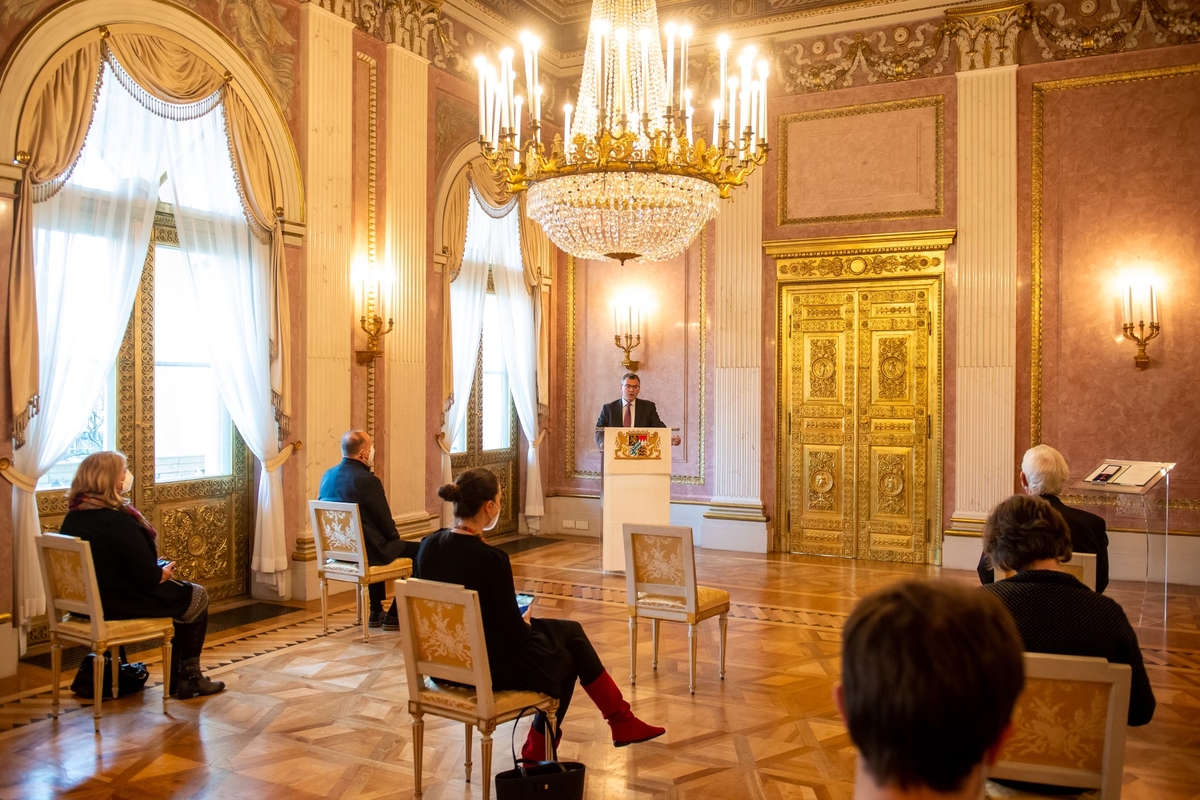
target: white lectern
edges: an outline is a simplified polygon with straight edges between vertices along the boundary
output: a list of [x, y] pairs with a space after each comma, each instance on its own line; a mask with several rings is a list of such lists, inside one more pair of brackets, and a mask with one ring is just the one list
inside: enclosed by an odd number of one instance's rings
[[604, 572], [625, 572], [625, 559], [623, 537], [623, 523], [670, 525], [670, 477], [671, 471], [670, 430], [665, 428], [639, 429], [604, 427], [602, 513], [603, 517], [602, 568]]

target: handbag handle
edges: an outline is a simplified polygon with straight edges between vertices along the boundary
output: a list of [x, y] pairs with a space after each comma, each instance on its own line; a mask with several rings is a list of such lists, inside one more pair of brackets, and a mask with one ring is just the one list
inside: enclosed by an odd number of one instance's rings
[[[529, 763], [543, 764], [552, 763], [559, 767], [561, 772], [567, 772], [567, 769], [558, 763], [557, 752], [557, 747], [553, 736], [550, 737], [553, 757], [553, 761], [549, 762], [524, 759], [518, 759], [515, 750], [515, 737], [517, 724], [527, 711], [531, 710], [535, 712], [535, 717], [534, 724], [536, 721], [536, 714], [541, 710], [534, 706], [527, 706], [522, 708], [518, 715], [514, 720], [514, 725], [510, 741], [510, 751], [513, 759], [514, 769], [520, 770], [522, 776], [526, 776], [524, 764]], [[549, 728], [548, 714], [547, 716], [547, 728]]]

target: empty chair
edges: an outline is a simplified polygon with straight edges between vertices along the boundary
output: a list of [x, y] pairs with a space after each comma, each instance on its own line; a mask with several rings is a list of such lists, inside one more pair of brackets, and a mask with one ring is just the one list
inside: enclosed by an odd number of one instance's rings
[[657, 670], [660, 620], [687, 623], [689, 640], [689, 690], [694, 694], [696, 679], [697, 635], [696, 624], [705, 619], [719, 615], [720, 643], [719, 647], [720, 679], [725, 678], [725, 645], [730, 596], [727, 591], [696, 585], [692, 529], [685, 527], [627, 524], [623, 525], [630, 638], [630, 679], [635, 684], [639, 616], [652, 619], [652, 667]]
[[384, 581], [408, 578], [412, 573], [412, 559], [399, 557], [387, 565], [374, 567], [368, 564], [359, 513], [358, 504], [315, 500], [309, 500], [311, 522], [317, 553], [317, 568], [321, 591], [323, 632], [328, 634], [327, 613], [329, 579], [357, 584], [356, 601], [357, 616], [355, 624], [362, 626], [363, 641], [368, 642], [368, 585]]
[[74, 537], [48, 533], [37, 537], [38, 554], [45, 589], [51, 648], [52, 694], [52, 712], [57, 718], [59, 705], [62, 641], [87, 645], [93, 655], [94, 732], [99, 733], [103, 688], [104, 653], [110, 650], [112, 655], [113, 698], [119, 695], [118, 649], [121, 645], [162, 638], [163, 690], [163, 712], [166, 713], [170, 687], [171, 642], [174, 634], [174, 624], [172, 618], [148, 618], [105, 621], [89, 543]]
[[[1131, 666], [1111, 663], [1101, 658], [1025, 653], [1026, 684], [1013, 713], [1014, 732], [1001, 753], [998, 761], [989, 771], [990, 777], [1057, 786], [1099, 789], [1099, 800], [1117, 800], [1121, 793], [1126, 726], [1130, 694]], [[1040, 796], [989, 782], [986, 796], [994, 798], [1036, 797]]]
[[413, 723], [414, 798], [421, 797], [424, 722], [422, 717], [427, 713], [465, 723], [466, 743], [464, 768], [467, 783], [471, 778], [472, 727], [478, 727], [481, 735], [483, 791], [484, 800], [490, 796], [492, 734], [497, 726], [518, 717], [523, 709], [536, 708], [545, 712], [551, 735], [545, 737], [545, 758], [551, 758], [557, 700], [545, 694], [523, 690], [493, 691], [477, 591], [451, 584], [413, 579], [395, 582], [395, 591], [409, 694], [409, 708]]

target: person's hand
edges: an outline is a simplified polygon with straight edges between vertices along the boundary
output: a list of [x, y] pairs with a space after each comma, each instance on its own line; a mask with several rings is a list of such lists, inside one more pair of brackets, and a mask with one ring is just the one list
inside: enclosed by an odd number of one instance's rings
[[673, 435], [671, 439], [671, 444], [674, 446], [679, 446], [681, 443], [681, 437], [678, 435]]
[[162, 567], [162, 575], [159, 583], [165, 582], [174, 578], [174, 573], [176, 562], [172, 561]]

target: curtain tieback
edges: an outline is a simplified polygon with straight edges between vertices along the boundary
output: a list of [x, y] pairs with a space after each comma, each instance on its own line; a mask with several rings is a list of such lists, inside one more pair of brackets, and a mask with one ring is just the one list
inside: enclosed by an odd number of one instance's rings
[[7, 458], [0, 458], [0, 475], [16, 488], [23, 490], [32, 494], [36, 492], [37, 479], [24, 474], [15, 469], [11, 460]]
[[439, 446], [445, 454], [450, 455], [451, 453], [450, 447], [446, 442], [446, 437], [444, 432], [439, 432], [435, 437]]
[[548, 428], [542, 428], [537, 436], [531, 446], [536, 449], [541, 443], [546, 436], [548, 432]]
[[278, 455], [263, 462], [264, 470], [269, 473], [278, 470], [291, 456], [296, 451], [302, 448], [303, 445], [301, 441], [296, 441], [284, 446]]

